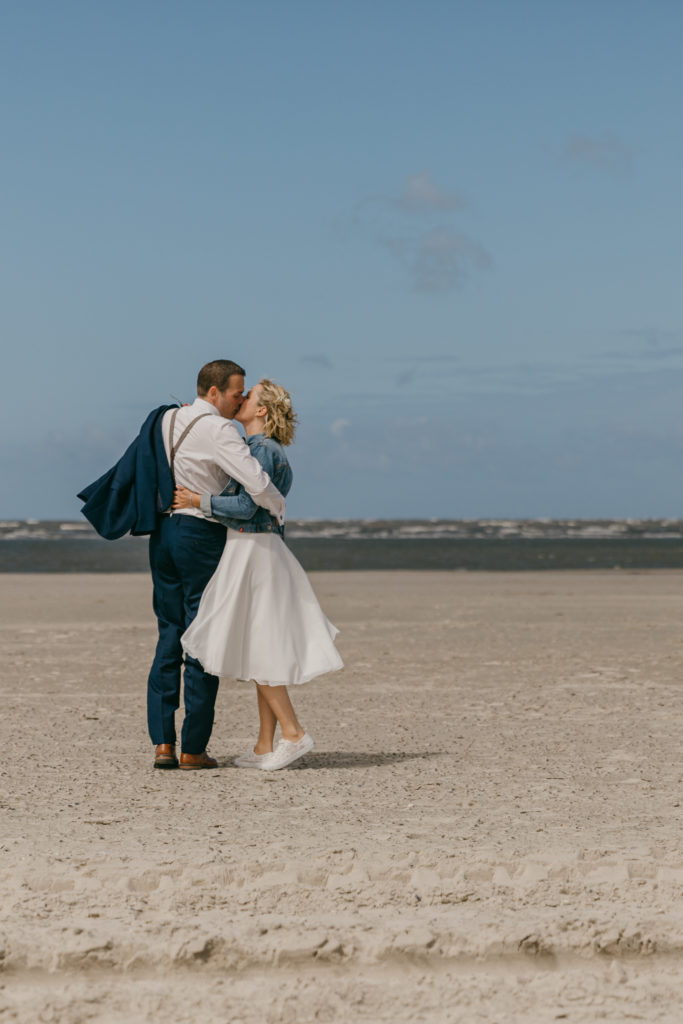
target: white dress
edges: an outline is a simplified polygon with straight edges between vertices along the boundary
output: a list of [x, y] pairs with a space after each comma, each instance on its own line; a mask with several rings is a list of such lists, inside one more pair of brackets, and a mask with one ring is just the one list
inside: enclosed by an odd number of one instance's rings
[[203, 592], [197, 616], [180, 639], [185, 652], [198, 660], [207, 673], [274, 685], [303, 684], [321, 674], [341, 669], [344, 665], [332, 641], [338, 632], [321, 610], [305, 571], [277, 533], [241, 532], [228, 528], [226, 545], [216, 570]]

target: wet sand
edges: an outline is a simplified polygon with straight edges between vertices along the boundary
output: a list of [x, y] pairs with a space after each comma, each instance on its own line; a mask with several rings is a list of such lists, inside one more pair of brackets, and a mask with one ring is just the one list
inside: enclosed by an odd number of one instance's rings
[[511, 1022], [680, 1021], [683, 1007], [682, 684], [683, 572], [557, 572], [553, 573], [315, 573], [311, 577], [325, 610], [342, 631], [338, 642], [347, 669], [293, 691], [301, 719], [317, 740], [317, 749], [295, 768], [274, 774], [236, 769], [230, 762], [254, 738], [255, 702], [249, 685], [222, 681], [211, 748], [221, 767], [214, 772], [154, 772], [145, 722], [145, 682], [156, 639], [149, 579], [142, 575], [0, 575], [2, 728], [0, 863], [0, 1021], [4, 1024], [140, 1024], [171, 1019], [178, 1024], [306, 1024], [310, 1022]]

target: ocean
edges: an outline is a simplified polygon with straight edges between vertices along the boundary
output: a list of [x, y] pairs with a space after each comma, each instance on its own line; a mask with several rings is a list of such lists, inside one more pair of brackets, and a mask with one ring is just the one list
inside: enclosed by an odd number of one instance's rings
[[[415, 570], [516, 571], [554, 569], [683, 569], [683, 520], [659, 519], [597, 520], [482, 520], [367, 520], [292, 520], [288, 523], [286, 542], [307, 570]], [[87, 522], [44, 521], [0, 521], [0, 573], [70, 572], [147, 572], [147, 538], [126, 537], [112, 543], [99, 538]]]

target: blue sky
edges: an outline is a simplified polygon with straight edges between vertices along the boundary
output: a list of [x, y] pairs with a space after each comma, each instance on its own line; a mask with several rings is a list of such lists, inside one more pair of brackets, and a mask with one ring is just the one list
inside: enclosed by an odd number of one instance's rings
[[288, 508], [292, 517], [673, 516], [683, 515], [683, 233], [681, 113], [683, 8], [678, 2], [438, 0], [321, 0], [52, 2], [7, 0], [0, 7], [0, 261], [3, 384], [0, 517], [78, 518], [77, 490], [112, 465], [151, 408], [176, 396], [192, 401], [197, 370], [206, 360], [228, 356], [246, 365], [249, 382], [271, 375], [290, 389], [302, 423], [291, 454], [296, 477]]

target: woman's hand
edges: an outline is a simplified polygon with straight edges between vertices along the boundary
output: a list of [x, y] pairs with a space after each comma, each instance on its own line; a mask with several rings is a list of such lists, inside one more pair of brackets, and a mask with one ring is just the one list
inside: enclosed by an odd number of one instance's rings
[[183, 487], [177, 487], [174, 493], [174, 497], [172, 505], [172, 509], [199, 507], [199, 503], [200, 495]]

